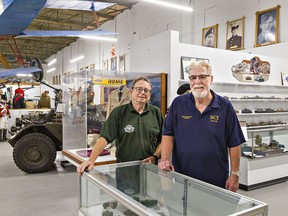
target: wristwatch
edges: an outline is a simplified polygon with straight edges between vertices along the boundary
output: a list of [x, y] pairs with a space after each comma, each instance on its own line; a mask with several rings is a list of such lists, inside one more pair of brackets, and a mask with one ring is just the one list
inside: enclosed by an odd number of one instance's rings
[[152, 157], [154, 157], [155, 161], [156, 166], [158, 163], [159, 157], [157, 155], [153, 154]]
[[241, 174], [240, 171], [235, 172], [237, 171], [232, 171], [231, 170], [230, 175], [234, 175], [238, 177], [240, 177]]

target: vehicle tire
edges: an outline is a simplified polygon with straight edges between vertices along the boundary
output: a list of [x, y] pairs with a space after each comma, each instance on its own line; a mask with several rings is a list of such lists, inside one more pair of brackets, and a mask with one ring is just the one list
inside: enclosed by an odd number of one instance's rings
[[38, 72], [33, 72], [32, 75], [33, 79], [37, 82], [41, 82], [43, 79], [44, 71], [43, 73], [44, 69], [43, 71], [43, 66], [40, 59], [36, 57], [34, 57], [30, 62], [30, 66], [32, 67], [36, 67], [40, 69], [40, 71]]
[[14, 161], [18, 168], [25, 172], [30, 173], [38, 173], [45, 172], [52, 168], [56, 157], [56, 149], [55, 145], [51, 139], [47, 136], [43, 134], [37, 133], [32, 133], [24, 136], [19, 140], [16, 143], [13, 150], [13, 157]]

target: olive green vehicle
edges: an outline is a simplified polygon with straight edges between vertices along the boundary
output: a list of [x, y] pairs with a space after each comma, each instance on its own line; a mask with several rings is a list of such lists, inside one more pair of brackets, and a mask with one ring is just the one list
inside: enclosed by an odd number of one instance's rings
[[[30, 173], [36, 173], [45, 172], [49, 170], [54, 166], [54, 162], [56, 158], [57, 151], [61, 151], [63, 146], [62, 141], [62, 122], [55, 122], [47, 120], [46, 121], [40, 120], [42, 121], [36, 121], [26, 125], [18, 131], [14, 132], [15, 133], [8, 141], [13, 148], [13, 157], [14, 161], [18, 168], [25, 172]], [[51, 110], [46, 116], [53, 115], [54, 110]]]
[[[61, 151], [63, 146], [62, 139], [62, 118], [57, 116], [52, 108], [49, 113], [26, 117], [22, 115], [21, 118], [16, 118], [16, 122], [15, 126], [12, 126], [9, 132], [12, 136], [8, 141], [13, 148], [13, 159], [17, 166], [23, 171], [29, 173], [37, 173], [49, 171], [54, 166], [54, 162], [56, 158], [57, 151]], [[39, 59], [35, 58], [31, 63], [32, 66], [39, 67], [42, 71], [36, 73], [32, 73], [34, 80], [50, 87], [54, 90], [56, 103], [62, 100], [62, 90], [53, 87], [42, 81], [43, 80], [43, 68]]]

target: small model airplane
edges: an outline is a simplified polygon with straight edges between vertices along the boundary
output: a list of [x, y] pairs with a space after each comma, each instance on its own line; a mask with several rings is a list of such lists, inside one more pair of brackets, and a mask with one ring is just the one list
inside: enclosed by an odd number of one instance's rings
[[[116, 33], [99, 30], [99, 24], [96, 12], [103, 9], [114, 5], [114, 3], [96, 2], [92, 1], [62, 0], [0, 0], [0, 40], [5, 40], [10, 48], [21, 67], [17, 69], [7, 69], [0, 71], [0, 78], [15, 76], [18, 74], [29, 74], [31, 73], [39, 79], [44, 77], [39, 77], [42, 73], [38, 73], [43, 70], [41, 62], [37, 57], [30, 62], [30, 67], [24, 67], [24, 61], [18, 48], [15, 38], [18, 37], [42, 37], [73, 36], [75, 37], [84, 35], [92, 36], [115, 35]], [[76, 10], [91, 10], [92, 14], [95, 19], [97, 30], [88, 30], [84, 31], [78, 30], [60, 30], [62, 31], [54, 30], [25, 30], [33, 20], [40, 12], [44, 7], [49, 8], [54, 8]], [[0, 52], [0, 62], [7, 68], [9, 68], [9, 63]]]

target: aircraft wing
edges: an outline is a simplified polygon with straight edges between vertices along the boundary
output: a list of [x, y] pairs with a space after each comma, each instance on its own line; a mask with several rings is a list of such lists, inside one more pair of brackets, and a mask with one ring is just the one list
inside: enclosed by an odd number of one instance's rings
[[[33, 20], [40, 12], [44, 7], [55, 8], [67, 9], [71, 9], [93, 11], [90, 9], [91, 5], [91, 1], [63, 0], [24, 0], [26, 1], [20, 0], [0, 0], [0, 36], [16, 36], [21, 34], [29, 25]], [[93, 2], [95, 10], [100, 10], [113, 5], [113, 3]]]
[[18, 74], [22, 74], [25, 75], [37, 72], [41, 72], [41, 69], [40, 69], [36, 67], [28, 67], [26, 68], [19, 68], [15, 69], [1, 70], [0, 73], [0, 78], [7, 77], [14, 77], [18, 75]]
[[81, 35], [90, 36], [97, 36], [110, 35], [114, 35], [118, 33], [99, 30], [26, 30], [20, 35], [16, 37], [56, 37], [61, 36], [68, 37], [83, 36]]

